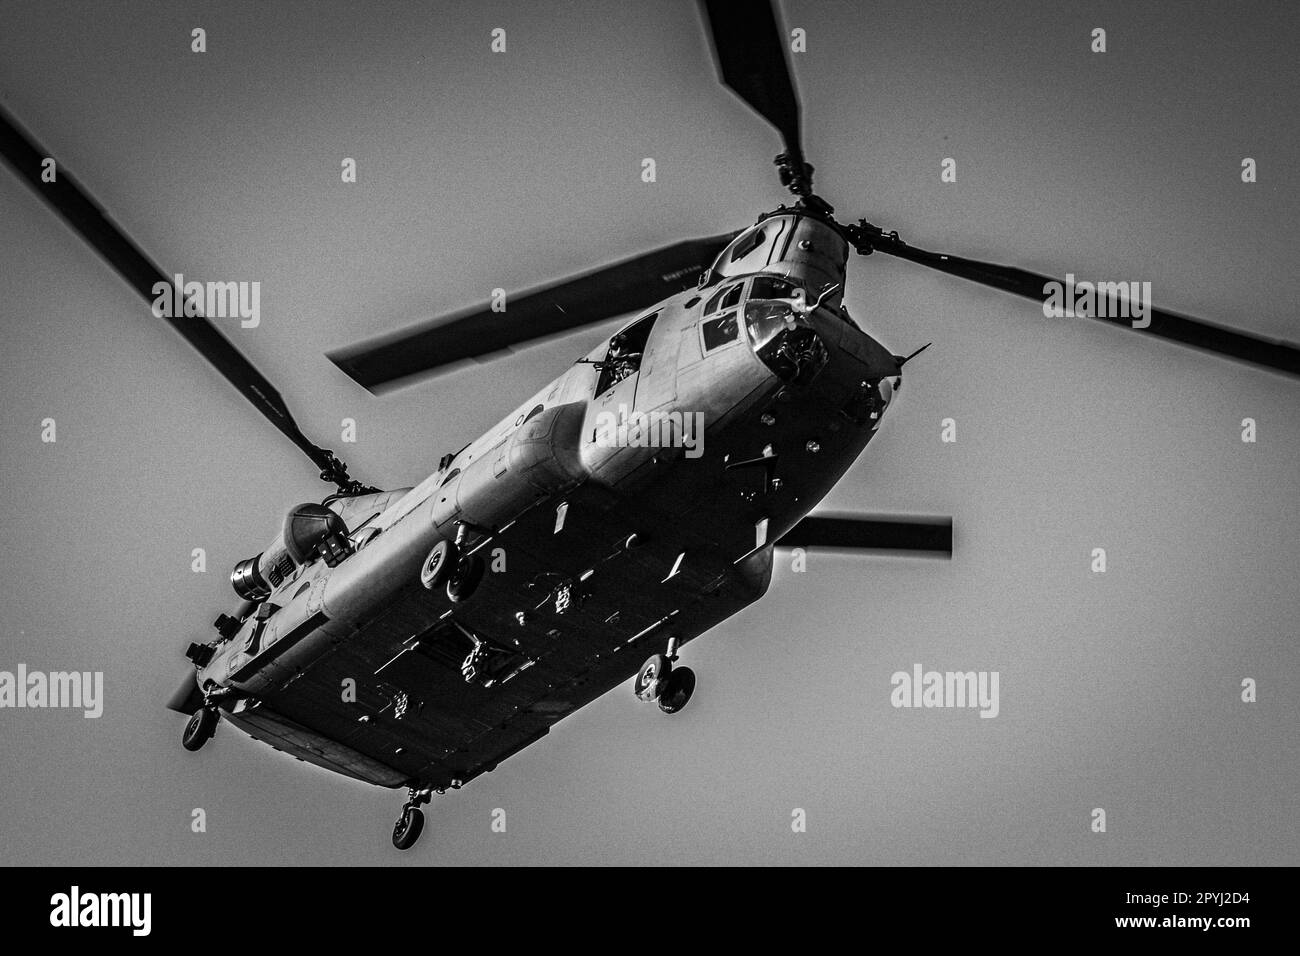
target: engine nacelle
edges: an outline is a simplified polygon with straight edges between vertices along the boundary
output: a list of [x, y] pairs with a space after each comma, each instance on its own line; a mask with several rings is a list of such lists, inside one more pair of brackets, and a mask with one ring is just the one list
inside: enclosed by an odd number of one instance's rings
[[321, 504], [303, 503], [289, 510], [281, 533], [264, 552], [236, 564], [231, 576], [232, 587], [242, 599], [257, 602], [264, 600], [301, 565], [321, 556], [331, 568], [352, 553], [346, 524], [336, 512]]
[[349, 529], [340, 515], [322, 504], [305, 503], [293, 507], [286, 517], [282, 535], [286, 551], [295, 564], [307, 564], [318, 555], [322, 556], [328, 566], [334, 567], [352, 552], [352, 548], [348, 539]]

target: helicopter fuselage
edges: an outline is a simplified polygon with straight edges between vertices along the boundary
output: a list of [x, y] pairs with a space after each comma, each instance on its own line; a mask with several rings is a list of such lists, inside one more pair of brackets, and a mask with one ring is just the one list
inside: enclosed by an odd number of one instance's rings
[[[832, 489], [871, 439], [900, 381], [899, 359], [856, 326], [840, 306], [848, 248], [836, 228], [798, 211], [777, 211], [733, 239], [694, 289], [667, 298], [603, 342], [413, 488], [330, 500], [348, 539], [341, 554], [293, 562], [274, 546], [254, 560], [251, 573], [262, 585], [200, 662], [196, 683], [231, 723], [297, 757], [376, 784], [440, 789], [460, 785], [546, 733], [551, 724], [635, 673], [646, 652], [684, 644], [760, 597], [770, 581], [773, 546]], [[440, 541], [456, 541], [458, 561], [479, 561], [482, 577], [471, 597], [458, 600], [421, 584], [422, 567]]]

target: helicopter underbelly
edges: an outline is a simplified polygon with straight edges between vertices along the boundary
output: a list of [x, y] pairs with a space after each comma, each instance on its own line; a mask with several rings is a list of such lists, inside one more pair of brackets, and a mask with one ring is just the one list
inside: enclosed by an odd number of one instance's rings
[[[643, 658], [673, 635], [683, 644], [761, 597], [771, 575], [771, 548], [760, 549], [737, 563], [708, 530], [679, 529], [646, 500], [588, 482], [563, 495], [564, 521], [557, 532], [557, 505], [551, 499], [521, 516], [478, 550], [487, 562], [500, 551], [500, 570], [487, 572], [472, 601], [453, 606], [442, 591], [429, 591], [410, 579], [343, 641], [330, 641], [316, 659], [285, 685], [265, 690], [253, 704], [236, 705], [235, 718], [253, 718], [260, 708], [268, 724], [296, 726], [366, 758], [345, 760], [325, 747], [316, 763], [354, 775], [367, 760], [391, 769], [397, 777], [368, 769], [362, 778], [388, 786], [417, 781], [426, 786], [453, 786], [491, 768], [510, 752], [543, 735], [550, 725], [634, 674]], [[468, 633], [490, 645], [493, 664], [478, 680], [466, 681], [461, 664], [473, 646]], [[354, 687], [354, 700], [339, 690]]]

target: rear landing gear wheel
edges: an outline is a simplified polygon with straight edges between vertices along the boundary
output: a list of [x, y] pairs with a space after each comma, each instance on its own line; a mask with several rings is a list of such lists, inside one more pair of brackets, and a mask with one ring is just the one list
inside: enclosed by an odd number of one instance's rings
[[659, 699], [663, 691], [666, 680], [672, 672], [672, 664], [668, 657], [662, 654], [656, 654], [648, 658], [639, 671], [634, 684], [634, 693], [638, 699], [647, 702]]
[[412, 847], [421, 835], [424, 824], [424, 814], [418, 807], [408, 806], [403, 809], [402, 815], [394, 825], [392, 836], [393, 846], [399, 850], [406, 850]]
[[191, 717], [185, 728], [182, 740], [182, 744], [185, 749], [192, 752], [197, 751], [214, 735], [219, 719], [219, 715], [215, 709], [207, 707], [200, 707]]
[[663, 685], [659, 700], [659, 707], [666, 714], [675, 714], [686, 706], [694, 692], [696, 684], [696, 678], [692, 669], [686, 666], [681, 666], [672, 669]]
[[447, 593], [450, 600], [456, 604], [466, 600], [473, 594], [482, 578], [485, 570], [482, 558], [475, 554], [461, 556], [457, 563], [455, 571], [450, 577], [447, 583]]

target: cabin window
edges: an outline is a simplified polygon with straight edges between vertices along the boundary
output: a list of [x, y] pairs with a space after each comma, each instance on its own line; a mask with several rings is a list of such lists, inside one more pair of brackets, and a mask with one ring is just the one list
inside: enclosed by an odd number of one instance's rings
[[639, 320], [612, 337], [605, 358], [596, 365], [600, 371], [596, 391], [597, 396], [603, 394], [619, 382], [639, 371], [649, 337], [660, 313], [656, 312]]
[[702, 330], [705, 352], [711, 351], [723, 345], [737, 341], [739, 334], [739, 325], [736, 311], [732, 311], [718, 318], [705, 321], [702, 325]]
[[441, 481], [440, 486], [444, 486], [458, 476], [462, 471], [458, 468], [453, 470]]

